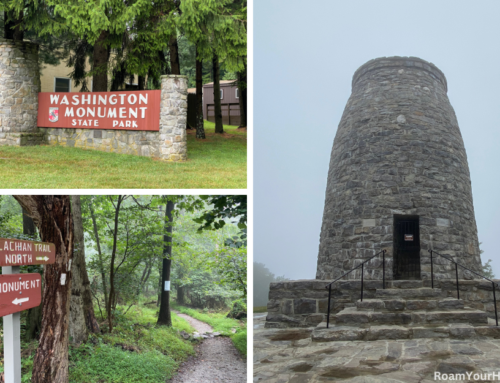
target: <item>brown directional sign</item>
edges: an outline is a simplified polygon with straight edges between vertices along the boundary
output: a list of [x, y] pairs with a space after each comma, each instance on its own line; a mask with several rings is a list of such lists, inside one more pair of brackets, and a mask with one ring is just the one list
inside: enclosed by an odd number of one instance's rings
[[1, 317], [38, 306], [41, 302], [41, 288], [42, 284], [40, 274], [36, 273], [31, 273], [29, 274], [14, 274], [0, 275], [0, 317]]
[[55, 244], [13, 239], [8, 239], [0, 238], [0, 266], [11, 266], [34, 265], [51, 264], [55, 262]]

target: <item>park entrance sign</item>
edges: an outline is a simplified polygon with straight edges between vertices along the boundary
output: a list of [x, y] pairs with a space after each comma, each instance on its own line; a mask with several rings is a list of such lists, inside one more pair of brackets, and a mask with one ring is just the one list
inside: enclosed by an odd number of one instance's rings
[[[40, 305], [42, 281], [39, 273], [21, 274], [19, 266], [49, 264], [55, 263], [55, 244], [15, 239], [8, 239], [0, 238], [0, 266], [2, 266], [2, 275], [0, 275], [0, 315], [3, 319], [4, 343], [4, 382], [9, 383], [21, 383], [20, 311], [26, 310]], [[61, 277], [61, 283], [65, 283], [66, 276], [64, 273]]]
[[126, 130], [159, 131], [160, 121], [160, 108], [161, 90], [156, 90], [146, 91], [106, 92], [86, 92], [78, 93], [56, 92], [43, 92], [38, 94], [38, 112], [37, 123], [38, 127], [86, 129], [103, 129]]

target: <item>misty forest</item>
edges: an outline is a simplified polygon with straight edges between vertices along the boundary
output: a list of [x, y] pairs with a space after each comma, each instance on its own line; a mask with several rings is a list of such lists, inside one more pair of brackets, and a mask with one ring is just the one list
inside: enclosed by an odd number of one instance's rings
[[[0, 237], [56, 243], [56, 264], [41, 266], [21, 266], [21, 273], [38, 273], [42, 275], [42, 305], [21, 312], [22, 382], [166, 382], [182, 374], [183, 362], [197, 358], [198, 349], [205, 340], [221, 341], [239, 364], [246, 365], [247, 336], [246, 331], [247, 255], [246, 224], [246, 196], [4, 196], [0, 197]], [[71, 261], [70, 288], [67, 293], [51, 277], [57, 265], [58, 256]], [[60, 238], [51, 241], [48, 216], [74, 230], [59, 231]], [[0, 364], [0, 382], [4, 371], [2, 345]], [[55, 299], [65, 295], [67, 299]]]

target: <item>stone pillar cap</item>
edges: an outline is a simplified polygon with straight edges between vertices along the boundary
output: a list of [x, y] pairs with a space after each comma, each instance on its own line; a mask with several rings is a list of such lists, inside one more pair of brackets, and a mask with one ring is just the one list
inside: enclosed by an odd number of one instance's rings
[[379, 68], [387, 67], [391, 67], [398, 68], [396, 67], [418, 69], [428, 72], [433, 77], [443, 84], [446, 92], [447, 92], [447, 81], [445, 76], [442, 71], [433, 64], [417, 57], [406, 57], [395, 56], [391, 57], [382, 57], [370, 60], [357, 69], [353, 76], [352, 87], [354, 87], [358, 80], [365, 74]]

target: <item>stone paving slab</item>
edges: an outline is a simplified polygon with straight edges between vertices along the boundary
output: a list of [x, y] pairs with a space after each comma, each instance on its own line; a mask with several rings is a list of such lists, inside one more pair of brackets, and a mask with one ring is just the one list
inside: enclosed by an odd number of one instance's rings
[[332, 382], [367, 383], [427, 383], [440, 381], [434, 379], [435, 372], [443, 374], [457, 373], [490, 374], [500, 371], [500, 339], [487, 338], [477, 339], [420, 339], [398, 340], [350, 341], [312, 342], [311, 335], [313, 328], [286, 329], [271, 329], [262, 327], [265, 317], [258, 313], [259, 317], [254, 317], [254, 382], [279, 383], [309, 383]]

